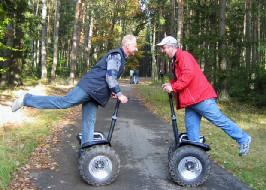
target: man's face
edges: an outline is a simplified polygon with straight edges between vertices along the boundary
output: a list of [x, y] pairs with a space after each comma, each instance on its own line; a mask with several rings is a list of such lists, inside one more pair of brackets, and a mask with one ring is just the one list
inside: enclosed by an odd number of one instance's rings
[[136, 41], [133, 41], [127, 44], [128, 56], [132, 55], [136, 55], [135, 54], [138, 50]]
[[161, 51], [164, 55], [165, 54], [166, 57], [169, 58], [173, 58], [174, 54], [173, 53], [173, 46], [171, 45], [165, 45], [161, 46]]

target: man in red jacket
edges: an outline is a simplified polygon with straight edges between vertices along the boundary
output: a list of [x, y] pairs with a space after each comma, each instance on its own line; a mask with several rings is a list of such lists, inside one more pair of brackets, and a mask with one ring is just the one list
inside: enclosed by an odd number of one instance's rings
[[207, 80], [195, 58], [189, 53], [178, 48], [177, 40], [171, 36], [166, 36], [160, 43], [156, 44], [161, 47], [161, 52], [165, 54], [167, 58], [171, 58], [173, 61], [173, 79], [169, 81], [169, 83], [164, 84], [163, 90], [170, 93], [174, 90], [177, 105], [176, 109], [185, 108], [185, 122], [188, 138], [193, 141], [199, 141], [200, 131], [200, 124], [202, 116], [204, 117], [213, 124], [219, 127], [240, 145], [239, 157], [248, 153], [251, 141], [251, 137], [244, 132], [231, 120], [221, 113], [215, 101], [217, 95], [211, 84]]

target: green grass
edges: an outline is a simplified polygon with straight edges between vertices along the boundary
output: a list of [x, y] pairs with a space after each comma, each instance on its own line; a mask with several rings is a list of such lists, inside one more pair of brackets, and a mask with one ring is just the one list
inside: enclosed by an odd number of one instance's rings
[[[265, 157], [266, 153], [266, 140], [265, 136], [266, 132], [266, 113], [265, 109], [257, 109], [257, 108], [235, 102], [218, 102], [218, 105], [222, 112], [242, 128], [246, 132], [253, 137], [250, 152], [246, 155], [242, 157], [238, 156], [239, 149], [237, 143], [233, 140], [219, 128], [211, 124], [207, 120], [203, 119], [201, 125], [201, 134], [205, 136], [206, 140], [206, 144], [210, 145], [211, 149], [208, 153], [214, 162], [224, 167], [245, 183], [252, 187], [254, 189], [266, 189], [266, 161]], [[150, 105], [154, 106], [153, 109], [159, 115], [170, 123], [171, 121], [171, 115], [168, 101], [168, 97], [166, 93], [162, 92], [161, 84], [153, 84], [149, 82], [138, 85], [140, 93], [146, 98]], [[176, 111], [178, 125], [181, 132], [185, 132], [184, 115], [184, 109]]]
[[[37, 146], [49, 133], [53, 127], [53, 124], [62, 120], [64, 115], [68, 114], [68, 110], [39, 110], [32, 108], [26, 108], [31, 109], [28, 117], [32, 118], [32, 121], [24, 123], [20, 125], [9, 125], [4, 127], [0, 129], [0, 189], [6, 189], [9, 183], [11, 178], [16, 174], [18, 167], [23, 165], [27, 163], [27, 159], [30, 158], [32, 152]], [[49, 92], [58, 94], [63, 93], [66, 89], [62, 89], [61, 93], [59, 89], [53, 86], [48, 87]], [[5, 93], [8, 93], [11, 98], [12, 91], [10, 89], [6, 89]], [[35, 82], [33, 86], [36, 86]]]
[[18, 167], [26, 163], [27, 158], [29, 158], [32, 152], [36, 147], [39, 140], [47, 135], [51, 129], [51, 124], [61, 119], [66, 111], [64, 110], [57, 111], [53, 110], [54, 111], [48, 110], [44, 110], [41, 112], [36, 112], [36, 115], [31, 116], [35, 118], [34, 122], [29, 123], [18, 127], [9, 129], [9, 128], [0, 130], [0, 136], [2, 137], [0, 140], [0, 188], [5, 189], [8, 184], [11, 177], [16, 172]]

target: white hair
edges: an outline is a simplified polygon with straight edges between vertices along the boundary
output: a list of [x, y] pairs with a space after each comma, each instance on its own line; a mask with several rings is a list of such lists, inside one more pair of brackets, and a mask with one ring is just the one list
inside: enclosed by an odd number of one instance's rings
[[136, 37], [132, 35], [129, 34], [129, 35], [124, 36], [122, 40], [122, 47], [123, 47], [129, 43], [131, 42], [135, 42], [136, 41]]
[[171, 43], [173, 44], [170, 43], [165, 44], [168, 45], [169, 48], [172, 44], [174, 47], [175, 48], [177, 48], [175, 49], [179, 48], [179, 47], [178, 43]]

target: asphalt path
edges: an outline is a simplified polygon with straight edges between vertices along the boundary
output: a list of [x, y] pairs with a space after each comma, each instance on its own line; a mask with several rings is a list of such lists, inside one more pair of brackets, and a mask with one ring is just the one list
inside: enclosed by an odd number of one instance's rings
[[[118, 113], [118, 117], [114, 131], [112, 141], [112, 146], [118, 154], [121, 160], [121, 166], [119, 175], [113, 183], [107, 186], [95, 187], [87, 184], [80, 177], [76, 160], [76, 148], [78, 144], [75, 136], [81, 131], [81, 118], [77, 118], [75, 124], [70, 124], [63, 129], [58, 145], [54, 151], [53, 158], [59, 165], [55, 170], [46, 169], [32, 173], [35, 179], [34, 183], [37, 189], [74, 190], [144, 190], [181, 190], [186, 189], [209, 190], [247, 190], [251, 188], [240, 181], [235, 177], [224, 169], [213, 163], [211, 175], [205, 183], [199, 187], [195, 188], [185, 188], [177, 185], [171, 178], [168, 172], [168, 154], [169, 142], [173, 142], [173, 134], [171, 125], [156, 116], [147, 108], [141, 102], [137, 94], [136, 89], [137, 85], [129, 84], [128, 80], [120, 81], [120, 85], [124, 94], [130, 97], [130, 101], [125, 104], [121, 104]], [[116, 101], [111, 99], [106, 108], [99, 107], [97, 115], [97, 120], [95, 130], [104, 132], [107, 136], [110, 125], [112, 114], [113, 114]]]

